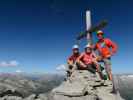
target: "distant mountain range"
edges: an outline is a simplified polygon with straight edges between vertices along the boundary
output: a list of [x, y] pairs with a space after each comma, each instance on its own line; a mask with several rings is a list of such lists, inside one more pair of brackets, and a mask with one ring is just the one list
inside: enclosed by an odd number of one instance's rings
[[24, 74], [20, 73], [22, 74], [15, 73], [11, 74], [7, 73], [1, 73], [0, 76], [0, 97], [5, 96], [5, 94], [7, 91], [18, 92], [16, 93], [21, 94], [22, 97], [24, 97], [28, 96], [32, 94], [36, 94], [45, 93], [49, 91], [60, 84], [64, 78], [63, 76], [55, 74], [42, 74], [40, 75], [36, 74], [38, 75], [32, 74]]

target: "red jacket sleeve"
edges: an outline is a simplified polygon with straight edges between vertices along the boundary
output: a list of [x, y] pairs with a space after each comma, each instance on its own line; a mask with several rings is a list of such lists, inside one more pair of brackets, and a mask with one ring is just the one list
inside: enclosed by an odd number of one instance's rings
[[72, 57], [71, 55], [68, 59], [68, 60], [72, 61]]
[[84, 54], [83, 52], [78, 58], [80, 60], [83, 58]]
[[93, 58], [96, 58], [97, 57], [95, 53], [96, 52], [92, 52]]
[[112, 42], [110, 39], [106, 39], [108, 46], [112, 48], [112, 53], [116, 53], [118, 48], [116, 44], [117, 43]]

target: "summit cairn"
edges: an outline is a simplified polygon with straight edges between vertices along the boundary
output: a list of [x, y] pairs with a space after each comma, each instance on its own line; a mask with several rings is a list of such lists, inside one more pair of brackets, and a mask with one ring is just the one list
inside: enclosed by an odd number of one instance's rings
[[53, 100], [125, 100], [123, 99], [115, 93], [112, 93], [113, 89], [113, 85], [112, 81], [108, 80], [102, 81], [104, 80], [100, 80], [100, 76], [99, 78], [98, 73], [96, 74], [94, 74], [88, 71], [84, 70], [75, 70], [72, 75], [71, 78], [66, 81], [65, 81], [58, 87], [52, 90], [53, 98]]

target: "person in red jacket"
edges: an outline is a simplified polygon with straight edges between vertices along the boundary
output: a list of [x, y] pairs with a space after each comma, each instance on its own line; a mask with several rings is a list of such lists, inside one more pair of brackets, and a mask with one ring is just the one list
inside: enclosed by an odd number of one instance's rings
[[110, 59], [111, 61], [111, 56], [115, 54], [117, 50], [117, 45], [109, 39], [108, 38], [104, 38], [104, 32], [100, 30], [100, 31], [97, 32], [98, 41], [97, 42], [94, 48], [94, 50], [98, 50], [100, 56], [102, 61], [103, 61], [105, 66], [106, 72], [108, 76], [109, 80], [112, 80], [113, 76], [112, 78], [111, 62]]
[[80, 56], [79, 47], [78, 45], [74, 45], [72, 49], [73, 53], [68, 59], [67, 61], [68, 65], [67, 76], [70, 77], [72, 73], [72, 70], [73, 72], [75, 65], [76, 67], [76, 61], [79, 56]]
[[96, 56], [94, 52], [93, 53], [92, 48], [89, 44], [85, 46], [85, 52], [84, 52], [78, 57], [77, 62], [80, 66], [79, 67], [78, 69], [83, 70], [88, 70], [94, 73], [96, 72], [96, 66], [95, 62], [96, 60]]
[[77, 62], [79, 64], [79, 68], [77, 69], [82, 70], [87, 70], [95, 74], [97, 72], [98, 72], [101, 79], [103, 79], [103, 76], [101, 71], [100, 68], [99, 64], [97, 62], [97, 57], [95, 53], [94, 53], [92, 49], [93, 49], [91, 45], [89, 44], [88, 43], [85, 47], [85, 52], [84, 52], [78, 57]]

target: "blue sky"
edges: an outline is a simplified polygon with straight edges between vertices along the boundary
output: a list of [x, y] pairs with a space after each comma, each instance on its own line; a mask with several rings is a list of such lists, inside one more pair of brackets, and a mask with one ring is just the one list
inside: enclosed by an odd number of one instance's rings
[[[117, 43], [119, 48], [117, 54], [112, 58], [113, 68], [113, 73], [128, 73], [133, 72], [133, 65], [132, 61], [133, 53], [133, 48], [132, 44], [133, 40], [133, 27], [132, 29], [133, 23], [133, 6], [132, 8], [133, 1], [129, 0], [75, 0], [59, 0], [1, 0], [0, 3], [0, 67], [0, 72], [13, 72], [17, 71], [32, 72], [55, 72], [55, 70], [58, 65], [66, 63], [66, 59], [71, 53], [71, 47], [75, 42], [75, 38], [78, 32], [85, 30], [85, 10], [90, 9], [92, 13], [92, 21], [93, 25], [97, 23], [103, 19], [107, 19], [109, 21], [109, 25], [104, 29], [106, 36], [110, 38]], [[86, 43], [82, 40], [83, 44]], [[96, 37], [95, 40], [96, 42]]]

